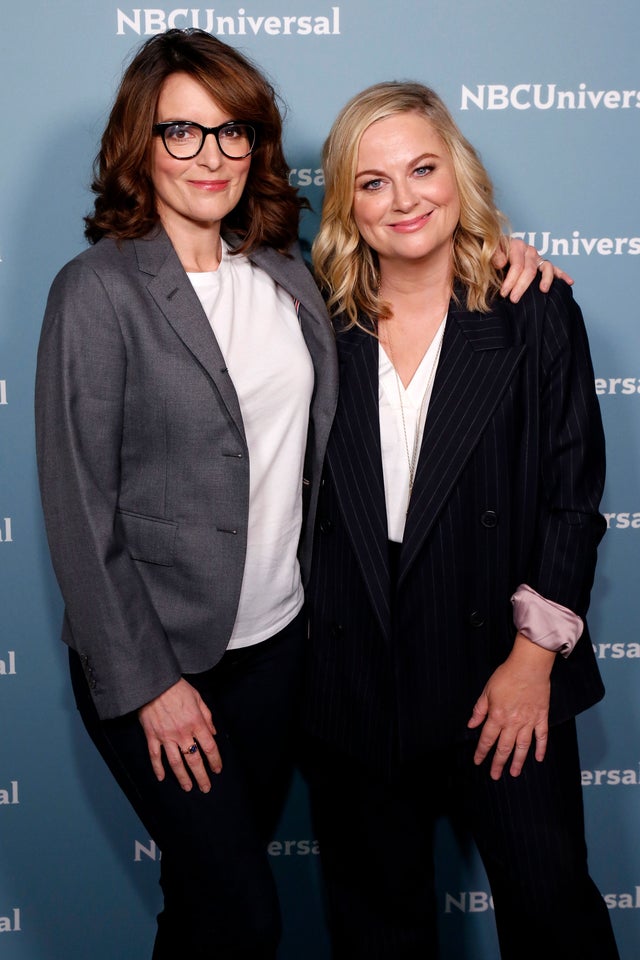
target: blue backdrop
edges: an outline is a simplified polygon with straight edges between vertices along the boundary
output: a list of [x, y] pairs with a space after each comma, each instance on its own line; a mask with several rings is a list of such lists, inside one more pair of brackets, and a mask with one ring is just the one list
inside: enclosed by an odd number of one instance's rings
[[[640, 327], [636, 302], [640, 259], [640, 191], [636, 182], [640, 144], [640, 76], [637, 65], [640, 15], [638, 0], [539, 0], [534, 4], [520, 0], [346, 0], [335, 5], [321, 0], [223, 0], [212, 8], [134, 8], [106, 0], [26, 0], [3, 6], [0, 23], [1, 182], [0, 200], [0, 955], [6, 960], [142, 958], [149, 955], [160, 894], [157, 882], [159, 855], [102, 765], [74, 713], [59, 632], [61, 603], [48, 558], [36, 484], [32, 415], [35, 354], [47, 289], [58, 268], [83, 247], [82, 218], [90, 207], [90, 168], [124, 60], [146, 35], [174, 26], [201, 26], [244, 50], [266, 69], [288, 105], [287, 147], [292, 179], [315, 207], [304, 223], [304, 239], [312, 240], [323, 195], [319, 152], [333, 116], [350, 95], [376, 80], [416, 78], [437, 88], [493, 174], [500, 203], [517, 232], [572, 273], [589, 330], [608, 442], [609, 470], [604, 506], [609, 528], [601, 552], [590, 623], [609, 696], [581, 719], [583, 778], [592, 871], [611, 909], [624, 960], [640, 956], [640, 698], [639, 576], [640, 545]], [[319, 960], [328, 957], [317, 874], [318, 856], [310, 832], [303, 784], [296, 782], [271, 853], [282, 894], [286, 931], [281, 958]], [[486, 879], [474, 850], [443, 823], [438, 833], [439, 909], [446, 956], [462, 960], [495, 960], [497, 949]]]

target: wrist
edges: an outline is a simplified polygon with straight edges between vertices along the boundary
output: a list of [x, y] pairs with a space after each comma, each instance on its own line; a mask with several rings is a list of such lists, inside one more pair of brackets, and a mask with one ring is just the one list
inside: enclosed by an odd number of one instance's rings
[[540, 646], [532, 641], [519, 630], [516, 635], [510, 657], [515, 662], [528, 670], [534, 670], [543, 673], [550, 674], [556, 658], [556, 652]]

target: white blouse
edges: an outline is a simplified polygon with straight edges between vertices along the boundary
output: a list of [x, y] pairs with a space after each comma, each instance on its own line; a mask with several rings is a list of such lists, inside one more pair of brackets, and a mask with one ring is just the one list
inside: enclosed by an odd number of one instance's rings
[[435, 377], [446, 320], [446, 315], [407, 387], [404, 387], [384, 349], [379, 345], [379, 410], [382, 459], [387, 517], [388, 539], [402, 543], [408, 505], [410, 476], [409, 463], [417, 436], [417, 452], [415, 467], [418, 459], [430, 398]]

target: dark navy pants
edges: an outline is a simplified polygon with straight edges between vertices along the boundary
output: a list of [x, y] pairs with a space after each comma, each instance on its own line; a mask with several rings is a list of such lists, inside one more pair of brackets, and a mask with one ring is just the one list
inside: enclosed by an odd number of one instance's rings
[[182, 791], [169, 768], [164, 782], [157, 781], [151, 767], [145, 736], [135, 712], [113, 720], [99, 720], [76, 653], [69, 653], [75, 699], [89, 734], [150, 835], [161, 850], [161, 882], [165, 906], [159, 917], [153, 960], [274, 960], [282, 927], [277, 895], [266, 851], [282, 809], [291, 774], [302, 659], [306, 629], [302, 613], [274, 638], [251, 647], [228, 651], [218, 665], [203, 674], [185, 676], [196, 687], [212, 712], [223, 769], [220, 775], [211, 774], [212, 788], [208, 794]]
[[489, 778], [489, 761], [477, 768], [473, 763], [474, 742], [466, 742], [421, 758], [390, 778], [376, 775], [329, 746], [313, 740], [306, 744], [304, 763], [310, 786], [313, 816], [326, 884], [328, 913], [334, 960], [434, 960], [438, 957], [437, 916], [442, 906], [436, 903], [434, 887], [433, 838], [435, 819], [446, 812], [474, 838], [490, 880], [502, 960], [617, 960], [618, 955], [606, 906], [588, 873], [579, 761], [574, 721], [551, 728], [547, 756], [541, 764], [530, 754], [518, 779], [505, 772], [497, 783]]

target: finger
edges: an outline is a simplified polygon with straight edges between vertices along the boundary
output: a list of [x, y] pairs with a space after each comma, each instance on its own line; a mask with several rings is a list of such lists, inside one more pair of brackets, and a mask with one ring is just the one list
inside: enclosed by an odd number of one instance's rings
[[203, 729], [195, 733], [193, 739], [198, 748], [197, 757], [204, 757], [213, 773], [218, 774], [222, 771], [222, 760], [215, 740], [208, 729]]
[[503, 731], [498, 741], [492, 760], [490, 771], [490, 775], [493, 780], [498, 780], [501, 778], [504, 768], [512, 754], [515, 746], [515, 739], [508, 735]]
[[531, 738], [526, 739], [520, 735], [516, 741], [513, 751], [512, 761], [509, 772], [514, 777], [519, 776], [523, 768], [531, 743]]
[[500, 290], [501, 297], [508, 297], [511, 293], [523, 267], [515, 267], [512, 263], [509, 268], [503, 280]]
[[548, 726], [545, 724], [541, 724], [535, 728], [535, 759], [540, 762], [545, 758], [548, 742]]
[[165, 771], [162, 759], [161, 745], [159, 741], [148, 741], [148, 749], [152, 767], [157, 779], [162, 782], [165, 777]]
[[562, 280], [569, 285], [574, 285], [574, 279], [567, 273], [558, 266], [553, 267], [555, 277]]
[[201, 754], [205, 757], [209, 767], [214, 774], [219, 774], [222, 769], [222, 762], [217, 745], [212, 736], [207, 739], [203, 737], [199, 742]]
[[[515, 276], [511, 280], [507, 287], [507, 291], [502, 296], [509, 296], [510, 301], [514, 303], [518, 302], [535, 277], [536, 273], [536, 268], [534, 264], [526, 262], [522, 270]], [[512, 271], [510, 269], [501, 290], [504, 289]]]
[[507, 265], [508, 261], [507, 254], [502, 245], [496, 249], [496, 250], [492, 258], [492, 262], [495, 268], [499, 270], [503, 268]]
[[474, 763], [477, 765], [481, 764], [495, 744], [501, 734], [501, 728], [497, 724], [487, 721], [484, 727], [476, 748], [474, 755]]
[[468, 722], [467, 726], [472, 729], [480, 726], [487, 716], [488, 710], [488, 699], [484, 692], [476, 702], [473, 708], [471, 717]]
[[555, 276], [555, 270], [553, 264], [546, 260], [541, 260], [538, 265], [538, 268], [541, 274], [541, 278], [539, 286], [542, 292], [548, 292]]
[[198, 706], [203, 720], [208, 731], [212, 736], [218, 732], [217, 731], [213, 721], [212, 713], [204, 701], [200, 698], [198, 702]]
[[[194, 752], [191, 747], [187, 750], [182, 752], [182, 757], [184, 764], [192, 776], [201, 792], [208, 793], [211, 789], [211, 783], [201, 756], [199, 749]], [[197, 748], [197, 744], [194, 739], [194, 744]]]
[[181, 751], [177, 744], [171, 743], [165, 743], [164, 748], [166, 757], [171, 769], [182, 789], [188, 792], [192, 790], [193, 784], [189, 771], [185, 765], [185, 756]]

